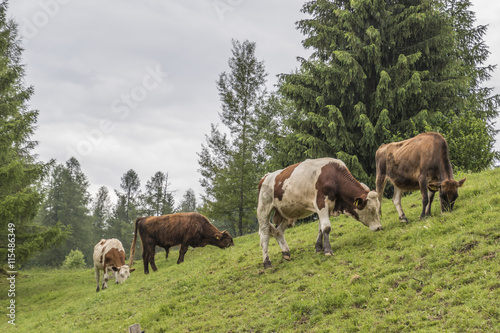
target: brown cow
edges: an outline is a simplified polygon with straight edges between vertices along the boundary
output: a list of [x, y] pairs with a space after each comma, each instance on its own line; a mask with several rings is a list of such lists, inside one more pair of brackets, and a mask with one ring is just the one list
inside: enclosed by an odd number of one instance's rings
[[[317, 212], [319, 219], [319, 227], [318, 236], [315, 247], [317, 252], [323, 251], [325, 255], [332, 255], [332, 251], [329, 239], [331, 227], [329, 216], [344, 213], [353, 217], [374, 231], [381, 230], [380, 217], [380, 205], [377, 193], [368, 189], [354, 178], [342, 161], [331, 158], [322, 158], [320, 159], [309, 159], [302, 162], [274, 172], [263, 177], [259, 184], [259, 192], [257, 214], [259, 222], [259, 229], [260, 241], [263, 253], [263, 263], [265, 268], [271, 267], [271, 262], [268, 255], [268, 244], [270, 235], [276, 238], [281, 248], [284, 259], [290, 260], [290, 251], [284, 237], [284, 231], [298, 219], [305, 218]], [[270, 215], [274, 212], [274, 227], [270, 222]]]
[[99, 284], [100, 270], [103, 270], [103, 282], [102, 289], [106, 289], [110, 271], [115, 275], [115, 280], [117, 284], [126, 280], [135, 269], [130, 269], [125, 263], [125, 253], [121, 242], [116, 239], [101, 239], [101, 241], [95, 245], [93, 257], [95, 273], [95, 277], [97, 285], [96, 291], [99, 292]]
[[155, 252], [155, 246], [165, 247], [167, 259], [169, 252], [169, 248], [180, 244], [179, 257], [177, 263], [182, 263], [189, 246], [194, 247], [203, 247], [207, 245], [213, 245], [223, 249], [234, 245], [232, 237], [227, 231], [220, 232], [206, 217], [196, 212], [190, 213], [180, 213], [160, 216], [140, 217], [135, 220], [135, 228], [130, 257], [130, 266], [132, 266], [137, 236], [139, 231], [143, 248], [143, 255], [144, 273], [148, 275], [149, 271], [148, 263], [154, 271], [158, 271], [154, 260]]
[[394, 186], [393, 202], [398, 212], [400, 222], [408, 222], [401, 206], [402, 193], [406, 191], [414, 191], [420, 189], [422, 198], [422, 207], [421, 219], [431, 215], [431, 206], [435, 192], [439, 191], [441, 207], [441, 212], [451, 211], [458, 196], [457, 189], [463, 185], [466, 179], [462, 179], [458, 182], [454, 180], [452, 167], [448, 155], [448, 146], [444, 137], [437, 133], [430, 132], [420, 134], [413, 138], [407, 140], [382, 145], [376, 152], [376, 188], [380, 201], [388, 178]]

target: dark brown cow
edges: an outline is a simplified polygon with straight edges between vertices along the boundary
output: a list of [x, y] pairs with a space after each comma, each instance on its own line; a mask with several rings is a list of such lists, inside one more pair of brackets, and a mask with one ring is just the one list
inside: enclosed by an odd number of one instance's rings
[[189, 246], [194, 247], [203, 247], [207, 245], [213, 245], [223, 249], [234, 245], [233, 240], [229, 233], [225, 231], [220, 232], [206, 217], [198, 213], [193, 212], [191, 213], [180, 213], [160, 216], [140, 217], [135, 220], [135, 228], [130, 257], [130, 266], [132, 266], [137, 236], [139, 231], [143, 248], [143, 253], [144, 273], [148, 275], [149, 271], [148, 263], [154, 271], [158, 271], [154, 261], [155, 251], [155, 246], [163, 247], [166, 251], [166, 256], [168, 259], [169, 248], [180, 244], [179, 257], [177, 263], [182, 263]]
[[408, 222], [401, 206], [402, 192], [420, 190], [422, 198], [422, 207], [421, 219], [431, 215], [431, 206], [435, 192], [439, 191], [441, 207], [441, 212], [451, 211], [458, 196], [457, 188], [463, 185], [466, 178], [459, 181], [454, 181], [452, 168], [448, 154], [448, 146], [444, 137], [437, 133], [430, 132], [420, 134], [413, 138], [407, 140], [382, 145], [376, 152], [376, 188], [380, 201], [388, 178], [394, 186], [393, 202], [398, 212], [400, 222]]
[[[266, 175], [260, 180], [257, 214], [259, 225], [260, 244], [263, 252], [263, 263], [265, 268], [271, 267], [271, 263], [268, 253], [268, 244], [270, 235], [274, 236], [281, 248], [284, 259], [290, 260], [290, 251], [284, 237], [285, 229], [297, 220], [317, 213], [319, 218], [319, 227], [318, 236], [315, 247], [317, 252], [322, 252], [326, 255], [331, 255], [332, 251], [329, 239], [329, 234], [331, 229], [330, 214], [344, 213], [353, 217], [374, 231], [381, 230], [380, 217], [380, 205], [377, 193], [368, 189], [354, 178], [342, 161], [331, 158], [323, 158], [319, 159], [310, 159]], [[270, 215], [274, 212], [274, 226], [270, 222]]]

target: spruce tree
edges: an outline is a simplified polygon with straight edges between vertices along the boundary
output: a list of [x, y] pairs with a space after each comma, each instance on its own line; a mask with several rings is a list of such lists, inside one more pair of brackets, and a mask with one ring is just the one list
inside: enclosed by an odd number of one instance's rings
[[111, 201], [108, 188], [105, 186], [101, 186], [96, 194], [92, 204], [92, 242], [97, 243], [101, 239], [106, 238], [106, 231], [108, 227], [108, 220], [110, 216], [111, 212]]
[[48, 170], [49, 165], [37, 161], [32, 154], [32, 150], [38, 143], [30, 139], [34, 133], [38, 115], [38, 111], [29, 109], [27, 104], [34, 91], [33, 87], [24, 85], [25, 68], [21, 63], [22, 50], [20, 43], [16, 23], [12, 20], [7, 19], [7, 1], [1, 1], [0, 6], [0, 240], [0, 258], [2, 258], [2, 268], [11, 271], [15, 271], [25, 262], [39, 251], [61, 242], [65, 235], [59, 225], [47, 228], [35, 222], [35, 217], [39, 210], [43, 197], [38, 187], [43, 176]]
[[499, 131], [494, 128], [494, 121], [498, 114], [498, 107], [500, 103], [500, 95], [493, 93], [493, 88], [485, 86], [497, 65], [488, 65], [487, 61], [490, 54], [489, 50], [483, 39], [488, 27], [484, 25], [475, 25], [475, 14], [471, 9], [471, 2], [467, 0], [441, 0], [442, 5], [441, 9], [448, 19], [455, 32], [456, 55], [461, 61], [461, 73], [469, 79], [467, 89], [462, 92], [464, 103], [461, 108], [457, 109], [456, 116], [450, 119], [449, 126], [444, 130], [450, 149], [450, 158], [454, 166], [462, 169], [477, 172], [491, 166], [494, 160], [499, 159], [499, 152], [493, 151], [495, 136]]
[[174, 200], [168, 179], [168, 175], [158, 170], [145, 185], [145, 194], [142, 196], [144, 215], [153, 216], [158, 216], [173, 213], [174, 207]]
[[199, 157], [200, 171], [202, 176], [201, 185], [206, 189], [206, 194], [203, 198], [204, 213], [221, 224], [232, 224], [231, 230], [236, 230], [239, 235], [256, 230], [255, 212], [257, 196], [257, 185], [259, 180], [263, 175], [263, 166], [264, 161], [258, 117], [266, 92], [264, 87], [266, 75], [263, 62], [256, 59], [255, 52], [256, 44], [248, 41], [232, 41], [232, 56], [229, 60], [230, 71], [221, 73], [217, 84], [222, 105], [222, 110], [219, 114], [221, 121], [228, 129], [227, 133], [222, 133], [213, 123], [210, 136], [207, 136], [207, 146], [203, 145]]
[[88, 191], [89, 183], [84, 173], [82, 172], [80, 164], [76, 158], [72, 157], [64, 164], [55, 165], [52, 171], [47, 191], [47, 197], [43, 204], [43, 208], [41, 212], [41, 220], [44, 225], [51, 227], [60, 224], [66, 227], [70, 234], [63, 244], [51, 250], [45, 252], [37, 258], [38, 264], [43, 265], [57, 266], [61, 265], [66, 256], [73, 250], [79, 250], [84, 254], [86, 263], [92, 262], [93, 248], [95, 244], [92, 240], [92, 219], [89, 213], [90, 195]]
[[300, 67], [296, 72], [281, 76], [280, 92], [294, 103], [297, 113], [287, 120], [293, 132], [280, 142], [281, 146], [296, 146], [302, 148], [291, 157], [297, 160], [327, 156], [335, 157], [344, 161], [357, 178], [373, 185], [375, 170], [374, 158], [376, 149], [383, 143], [409, 138], [421, 132], [432, 130], [441, 131], [463, 102], [461, 96], [467, 81], [459, 69], [460, 61], [454, 51], [455, 42], [453, 30], [445, 16], [435, 8], [435, 2], [428, 0], [412, 0], [394, 1], [382, 0], [336, 1], [318, 0], [306, 3], [302, 10], [311, 17], [300, 21], [296, 25], [306, 37], [302, 44], [313, 51], [310, 59], [301, 59]]
[[184, 195], [182, 200], [177, 211], [180, 212], [193, 212], [197, 211], [196, 197], [195, 193], [192, 189], [188, 189]]

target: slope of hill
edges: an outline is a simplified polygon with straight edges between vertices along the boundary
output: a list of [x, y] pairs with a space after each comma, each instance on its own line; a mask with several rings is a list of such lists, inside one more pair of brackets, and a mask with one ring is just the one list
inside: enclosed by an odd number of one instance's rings
[[[318, 225], [312, 223], [288, 229], [286, 235], [291, 251], [292, 261], [283, 261], [276, 241], [270, 240], [270, 253], [274, 268], [263, 270], [258, 233], [236, 238], [234, 247], [224, 250], [208, 246], [188, 251], [184, 264], [176, 265], [177, 253], [172, 251], [167, 262], [161, 253], [157, 259], [159, 272], [143, 275], [141, 261], [135, 263], [137, 271], [122, 285], [110, 283], [108, 289], [95, 293], [94, 269], [64, 270], [21, 270], [16, 283], [16, 331], [24, 332], [126, 332], [129, 325], [139, 323], [146, 332], [406, 332], [420, 331], [473, 332], [500, 331], [500, 309], [497, 304], [500, 294], [499, 244], [500, 240], [500, 168], [478, 174], [466, 174], [468, 178], [452, 213], [441, 215], [437, 201], [433, 208], [434, 217], [419, 222], [420, 198], [418, 192], [403, 198], [403, 206], [410, 222], [402, 225], [390, 200], [384, 199], [382, 222], [384, 231], [374, 233], [352, 218], [343, 217], [332, 218], [332, 245], [334, 257], [314, 253]], [[4, 312], [8, 303], [7, 295], [4, 291], [0, 297]], [[11, 328], [4, 314], [0, 329]], [[1, 283], [3, 291], [7, 286], [4, 277]]]

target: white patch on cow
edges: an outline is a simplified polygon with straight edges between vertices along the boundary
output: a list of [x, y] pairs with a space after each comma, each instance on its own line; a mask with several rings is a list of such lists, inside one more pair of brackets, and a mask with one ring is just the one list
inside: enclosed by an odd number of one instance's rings
[[355, 210], [359, 217], [359, 221], [363, 223], [364, 225], [368, 227], [373, 231], [380, 230], [381, 228], [380, 213], [379, 215], [380, 207], [380, 203], [377, 192], [373, 191], [370, 191], [367, 196], [367, 203], [365, 207], [361, 210], [355, 209]]

